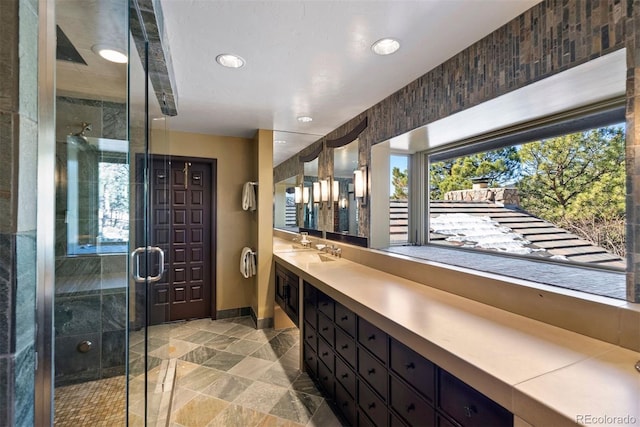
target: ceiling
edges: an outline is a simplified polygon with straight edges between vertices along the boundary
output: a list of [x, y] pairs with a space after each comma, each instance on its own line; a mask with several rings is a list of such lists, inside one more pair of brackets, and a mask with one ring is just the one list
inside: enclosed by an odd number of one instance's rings
[[[274, 144], [274, 165], [278, 164], [496, 29], [536, 4], [540, 0], [469, 0], [323, 1], [161, 0], [177, 87], [178, 115], [169, 121], [171, 130], [244, 137], [253, 137], [257, 128], [276, 130], [275, 139], [287, 142]], [[393, 37], [401, 42], [400, 51], [388, 56], [376, 56], [371, 50], [371, 44], [382, 37]], [[226, 69], [217, 64], [214, 58], [223, 53], [237, 54], [246, 60], [246, 65], [238, 69]], [[298, 116], [312, 116], [310, 124], [297, 122]]]
[[[280, 163], [525, 11], [541, 0], [296, 0], [160, 0], [163, 9], [164, 27], [170, 48], [177, 89], [178, 115], [167, 122], [171, 130], [230, 136], [253, 137], [257, 129], [274, 129], [274, 140], [286, 142], [274, 143], [274, 166]], [[125, 2], [109, 0], [57, 0], [56, 20], [89, 66], [57, 61], [57, 94], [118, 101], [126, 100], [126, 66], [107, 62], [90, 51], [92, 45], [106, 42], [126, 46], [126, 11]], [[394, 37], [402, 43], [399, 51], [389, 56], [376, 56], [371, 50], [372, 42], [384, 37]], [[221, 53], [234, 53], [246, 59], [246, 65], [238, 69], [222, 68], [214, 59]], [[304, 115], [314, 118], [311, 123], [300, 123], [296, 118]]]

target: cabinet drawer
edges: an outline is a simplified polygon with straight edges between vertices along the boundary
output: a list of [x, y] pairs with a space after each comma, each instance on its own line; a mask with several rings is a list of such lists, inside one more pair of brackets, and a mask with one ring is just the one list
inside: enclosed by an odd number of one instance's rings
[[366, 380], [373, 389], [378, 392], [385, 402], [387, 398], [388, 378], [388, 371], [382, 364], [365, 350], [359, 347], [358, 352], [358, 371], [360, 378]]
[[356, 345], [354, 339], [348, 336], [348, 335], [338, 328], [336, 328], [335, 333], [335, 345], [334, 347], [338, 354], [340, 354], [351, 366], [355, 366], [356, 358]]
[[304, 286], [304, 297], [305, 301], [307, 301], [312, 305], [315, 307], [317, 306], [317, 289], [312, 285], [305, 281], [303, 282]]
[[387, 362], [387, 334], [362, 318], [358, 318], [358, 342], [362, 345], [386, 364]]
[[305, 343], [304, 348], [304, 363], [307, 369], [309, 376], [313, 378], [317, 378], [317, 357], [315, 351], [307, 345]]
[[452, 423], [441, 415], [439, 414], [436, 415], [437, 427], [457, 427], [456, 425]]
[[317, 300], [318, 298], [318, 310], [323, 313], [333, 321], [334, 317], [334, 300], [322, 292], [318, 291]]
[[351, 367], [350, 367], [344, 362], [339, 358], [335, 357], [335, 376], [338, 383], [340, 383], [351, 396], [355, 396], [356, 388], [356, 377], [355, 373]]
[[354, 313], [350, 310], [345, 307], [341, 304], [336, 302], [335, 305], [335, 324], [341, 328], [351, 336], [355, 338], [356, 332], [356, 317]]
[[339, 382], [335, 382], [335, 402], [338, 409], [346, 421], [348, 425], [352, 426], [356, 425], [357, 417], [357, 408], [355, 400], [345, 389]]
[[422, 396], [393, 376], [390, 377], [390, 387], [389, 396], [390, 406], [410, 425], [434, 426], [434, 410]]
[[304, 304], [304, 320], [308, 322], [309, 324], [315, 328], [317, 328], [317, 312], [316, 305], [305, 299]]
[[328, 345], [324, 339], [320, 337], [318, 340], [318, 359], [324, 363], [328, 367], [331, 372], [334, 372], [335, 367], [334, 364], [334, 356], [333, 349]]
[[333, 321], [324, 315], [321, 312], [318, 316], [318, 327], [317, 331], [320, 336], [324, 337], [327, 342], [333, 347], [334, 345], [334, 332], [335, 330]]
[[321, 385], [324, 389], [327, 398], [332, 399], [334, 398], [334, 389], [335, 379], [333, 373], [323, 364], [321, 360], [318, 364], [318, 379]]
[[433, 402], [435, 393], [435, 368], [432, 363], [412, 350], [392, 338], [390, 341], [390, 365], [391, 369], [412, 386], [416, 388], [419, 392], [431, 402]]
[[482, 394], [445, 371], [439, 368], [439, 406], [441, 410], [463, 426], [513, 426], [513, 415], [508, 411]]
[[314, 350], [318, 349], [317, 348], [317, 335], [316, 331], [309, 323], [305, 322], [304, 327], [304, 343], [310, 347]]
[[386, 426], [388, 425], [388, 409], [380, 398], [362, 381], [360, 381], [358, 387], [359, 392], [358, 395], [358, 404], [362, 411], [369, 417], [373, 424], [379, 427]]

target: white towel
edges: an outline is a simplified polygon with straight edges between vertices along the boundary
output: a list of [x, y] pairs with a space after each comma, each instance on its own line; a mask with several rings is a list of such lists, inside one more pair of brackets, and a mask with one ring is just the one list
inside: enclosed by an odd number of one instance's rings
[[244, 278], [248, 278], [255, 275], [257, 272], [255, 256], [254, 252], [248, 247], [244, 247], [241, 254], [240, 265], [240, 271]]
[[256, 208], [256, 200], [254, 186], [250, 182], [246, 182], [243, 187], [242, 206], [244, 211], [249, 210], [254, 211]]

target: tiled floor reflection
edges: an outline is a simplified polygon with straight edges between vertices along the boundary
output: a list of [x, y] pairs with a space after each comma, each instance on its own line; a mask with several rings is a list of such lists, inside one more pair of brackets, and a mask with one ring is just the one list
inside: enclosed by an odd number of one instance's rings
[[125, 376], [119, 376], [106, 379], [55, 388], [55, 426], [67, 427], [88, 426], [125, 426]]
[[158, 347], [158, 357], [164, 351], [178, 358], [176, 387], [172, 404], [171, 427], [181, 427], [222, 426], [226, 427], [273, 426], [340, 426], [339, 422], [308, 376], [299, 370], [299, 331], [295, 329], [278, 331], [271, 329], [255, 330], [250, 317], [213, 321], [205, 319], [171, 325], [169, 332], [165, 324], [159, 334], [169, 341], [166, 348]]

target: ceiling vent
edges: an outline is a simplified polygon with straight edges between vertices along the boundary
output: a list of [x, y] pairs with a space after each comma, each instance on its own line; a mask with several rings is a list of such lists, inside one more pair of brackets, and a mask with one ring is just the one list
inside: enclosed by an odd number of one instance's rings
[[56, 59], [59, 60], [86, 65], [87, 64], [66, 35], [59, 26], [56, 26], [57, 40]]

